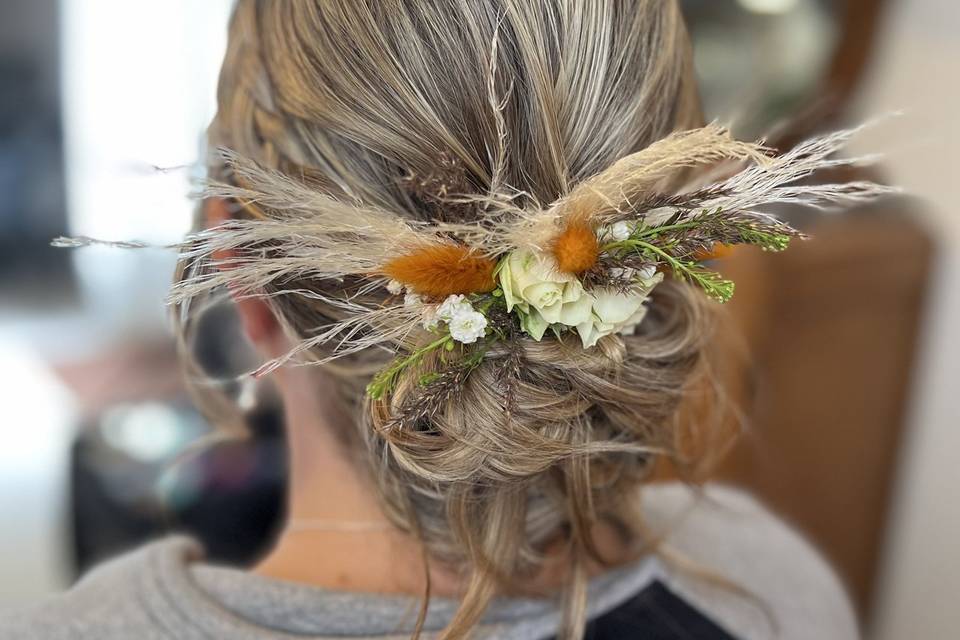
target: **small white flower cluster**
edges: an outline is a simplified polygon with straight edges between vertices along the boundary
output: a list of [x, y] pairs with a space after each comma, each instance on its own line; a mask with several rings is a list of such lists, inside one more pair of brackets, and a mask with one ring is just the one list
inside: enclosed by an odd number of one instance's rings
[[386, 288], [389, 293], [393, 295], [400, 295], [404, 290], [404, 285], [400, 282], [396, 280], [391, 280], [387, 283]]
[[[423, 307], [423, 327], [432, 331], [437, 329], [442, 322], [446, 324], [451, 336], [455, 341], [465, 344], [472, 344], [485, 335], [488, 322], [486, 317], [480, 312], [476, 311], [464, 295], [450, 295], [439, 305], [432, 305], [425, 303], [420, 295], [408, 291], [404, 297], [404, 305], [409, 306], [419, 305]], [[387, 286], [388, 291], [396, 296], [404, 292], [403, 285], [396, 281], [390, 281]]]
[[485, 335], [487, 320], [483, 314], [475, 310], [469, 301], [462, 295], [451, 295], [437, 308], [434, 322], [446, 322], [452, 338], [458, 342], [465, 344], [472, 344]]

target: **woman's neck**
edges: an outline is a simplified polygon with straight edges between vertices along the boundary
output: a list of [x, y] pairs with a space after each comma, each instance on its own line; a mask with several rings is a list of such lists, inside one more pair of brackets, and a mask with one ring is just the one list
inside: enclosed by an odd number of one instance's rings
[[[422, 546], [412, 537], [391, 525], [370, 482], [351, 462], [337, 431], [349, 419], [339, 415], [336, 408], [320, 389], [330, 388], [305, 366], [280, 370], [277, 381], [283, 399], [289, 451], [290, 469], [286, 526], [270, 551], [253, 569], [255, 573], [271, 578], [344, 591], [421, 595], [427, 586]], [[529, 582], [529, 593], [549, 592], [563, 583], [568, 565], [566, 549], [558, 548], [547, 552], [548, 560], [539, 575]], [[430, 566], [430, 586], [432, 595], [459, 596], [466, 582], [465, 577], [432, 562]], [[598, 525], [594, 534], [597, 545], [606, 557], [625, 557], [625, 550], [617, 535], [608, 527]], [[592, 565], [588, 571], [593, 574], [603, 571], [604, 566]]]
[[[326, 387], [314, 371], [301, 367], [281, 370], [277, 382], [283, 398], [290, 462], [289, 490], [287, 502], [287, 524], [271, 550], [254, 568], [254, 572], [267, 577], [341, 590], [364, 592], [422, 594], [425, 587], [424, 563], [420, 546], [412, 537], [391, 526], [368, 479], [355, 468], [336, 434], [336, 409], [320, 390]], [[456, 595], [461, 581], [452, 574], [432, 568], [431, 592]]]

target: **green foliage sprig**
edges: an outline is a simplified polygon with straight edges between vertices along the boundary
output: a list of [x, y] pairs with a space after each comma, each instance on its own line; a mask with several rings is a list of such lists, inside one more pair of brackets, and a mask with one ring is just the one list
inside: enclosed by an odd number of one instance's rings
[[601, 249], [611, 266], [630, 266], [634, 263], [645, 264], [662, 264], [668, 266], [675, 275], [701, 288], [709, 297], [722, 303], [726, 302], [734, 295], [734, 283], [701, 264], [700, 256], [708, 253], [718, 244], [730, 245], [745, 244], [757, 246], [766, 251], [782, 251], [787, 249], [792, 239], [803, 236], [790, 226], [777, 220], [739, 212], [727, 212], [720, 208], [691, 214], [681, 210], [662, 224], [653, 226], [638, 224], [626, 239], [607, 243]]
[[389, 426], [399, 428], [412, 428], [423, 419], [433, 417], [452, 398], [459, 392], [470, 375], [484, 360], [490, 347], [497, 338], [491, 335], [487, 337], [483, 343], [476, 345], [461, 359], [440, 370], [423, 374], [419, 379], [417, 392], [406, 401], [390, 422]]
[[367, 396], [378, 401], [393, 389], [399, 376], [406, 370], [421, 363], [427, 355], [439, 349], [453, 349], [454, 341], [447, 331], [445, 335], [421, 348], [414, 351], [405, 357], [396, 359], [391, 365], [380, 371], [366, 387]]
[[[487, 317], [488, 323], [483, 345], [462, 345], [453, 338], [448, 329], [443, 329], [437, 339], [403, 357], [395, 359], [389, 366], [378, 373], [366, 387], [367, 396], [375, 400], [380, 399], [392, 391], [398, 379], [406, 370], [419, 365], [432, 353], [441, 352], [441, 360], [446, 361], [446, 353], [459, 349], [463, 358], [456, 363], [455, 367], [467, 367], [470, 371], [479, 365], [490, 343], [491, 338], [503, 338], [502, 314], [495, 313], [500, 307], [505, 308], [501, 291], [498, 289], [488, 294], [472, 296], [471, 301], [475, 310]], [[419, 382], [421, 386], [427, 386], [435, 382], [442, 373], [428, 372], [420, 377]]]

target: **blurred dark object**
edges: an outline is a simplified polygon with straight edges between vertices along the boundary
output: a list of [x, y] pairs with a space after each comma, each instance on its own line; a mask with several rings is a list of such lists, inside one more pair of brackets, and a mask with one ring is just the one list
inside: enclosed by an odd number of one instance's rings
[[69, 281], [69, 255], [49, 247], [50, 238], [62, 233], [67, 226], [59, 77], [58, 3], [54, 0], [4, 0], [0, 22], [0, 194], [0, 279], [3, 285], [25, 290], [42, 279], [46, 283], [49, 296], [49, 281]]
[[[123, 376], [124, 367], [108, 367], [108, 372], [93, 378], [126, 382], [126, 390], [108, 385], [113, 397], [105, 397], [102, 381], [98, 395], [106, 404], [95, 412], [96, 417], [82, 429], [73, 450], [72, 493], [75, 562], [79, 574], [104, 559], [137, 546], [150, 539], [176, 532], [187, 534], [202, 542], [212, 562], [246, 567], [265, 551], [282, 519], [285, 502], [287, 464], [281, 405], [269, 384], [251, 387], [242, 383], [254, 357], [240, 329], [231, 303], [211, 305], [199, 321], [192, 346], [198, 364], [219, 390], [248, 407], [243, 416], [246, 437], [218, 432], [188, 403], [182, 386], [163, 397], [156, 394], [165, 387], [144, 388], [135, 380], [143, 375]], [[172, 379], [178, 369], [174, 358], [154, 358], [147, 364], [128, 355], [129, 371], [149, 371], [151, 378]]]
[[[176, 532], [188, 534], [203, 543], [211, 562], [246, 567], [265, 550], [282, 518], [286, 481], [286, 456], [280, 413], [273, 408], [250, 416], [251, 435], [250, 439], [219, 441], [192, 454], [169, 456], [169, 452], [159, 451], [151, 458], [149, 448], [158, 446], [156, 432], [147, 436], [131, 434], [125, 448], [121, 431], [143, 429], [135, 424], [137, 412], [156, 411], [157, 407], [132, 406], [125, 409], [127, 415], [85, 430], [72, 451], [72, 503], [75, 566], [79, 575], [101, 561], [157, 537]], [[174, 430], [176, 435], [168, 439], [170, 452], [197, 441], [196, 424], [203, 421], [189, 408], [159, 410], [172, 419], [165, 426], [155, 421], [148, 428]]]
[[248, 566], [264, 554], [283, 522], [287, 482], [287, 455], [280, 407], [271, 407], [249, 415], [249, 424], [253, 436], [249, 439], [220, 442], [196, 458], [179, 466], [164, 492], [171, 523], [177, 530], [188, 534], [202, 542], [211, 561], [237, 566]]

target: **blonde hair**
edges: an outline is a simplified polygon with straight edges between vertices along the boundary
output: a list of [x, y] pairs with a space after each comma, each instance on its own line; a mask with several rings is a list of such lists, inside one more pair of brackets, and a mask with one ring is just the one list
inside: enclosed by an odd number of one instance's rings
[[[674, 132], [701, 125], [689, 44], [677, 2], [668, 0], [239, 0], [232, 21], [218, 94], [219, 110], [209, 132], [210, 142], [344, 202], [376, 207], [413, 220], [471, 221], [476, 205], [443, 201], [446, 193], [486, 194], [497, 181], [538, 202], [556, 202], [584, 180]], [[587, 564], [603, 563], [592, 536], [596, 523], [610, 523], [629, 544], [641, 541], [637, 488], [647, 479], [658, 455], [680, 457], [678, 407], [696, 372], [702, 370], [713, 314], [700, 292], [669, 278], [655, 290], [649, 316], [636, 336], [610, 337], [588, 351], [564, 339], [536, 341], [524, 337], [493, 347], [454, 400], [410, 430], [386, 429], [392, 412], [410, 398], [418, 384], [412, 375], [401, 379], [391, 397], [370, 401], [362, 390], [386, 356], [372, 349], [324, 365], [345, 405], [356, 412], [355, 433], [345, 435], [380, 492], [385, 509], [398, 527], [419, 537], [430, 559], [470, 573], [461, 607], [443, 637], [463, 637], [478, 622], [491, 597], [543, 569], [548, 546], [563, 545], [570, 559], [562, 634], [580, 638], [585, 625]], [[266, 293], [279, 319], [299, 337], [340, 318], [342, 312], [318, 297], [272, 295], [334, 286], [303, 277], [268, 283]], [[348, 279], [335, 286], [354, 296], [382, 295]], [[229, 165], [213, 160], [210, 174], [229, 183], [233, 178]], [[203, 264], [184, 260], [180, 277], [194, 277]], [[328, 347], [318, 344], [309, 356], [322, 361]], [[490, 161], [499, 147], [505, 163]]]

